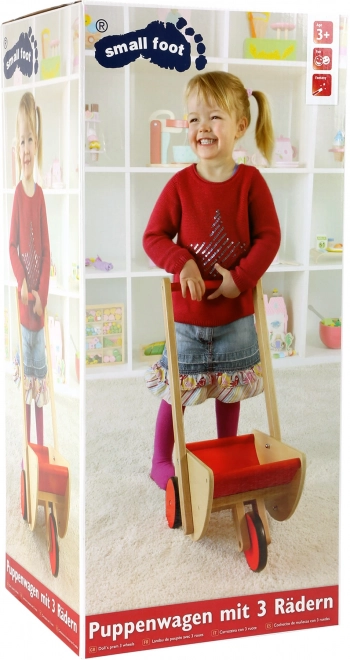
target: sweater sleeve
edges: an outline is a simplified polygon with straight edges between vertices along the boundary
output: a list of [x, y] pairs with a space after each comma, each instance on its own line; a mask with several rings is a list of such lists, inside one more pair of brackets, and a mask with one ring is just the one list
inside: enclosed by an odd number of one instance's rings
[[18, 194], [16, 189], [14, 197], [11, 220], [9, 244], [9, 254], [12, 267], [19, 289], [21, 289], [25, 276], [25, 272], [18, 253], [19, 239], [19, 230], [20, 232], [19, 221]]
[[38, 288], [38, 292], [43, 309], [47, 306], [48, 291], [49, 289], [50, 267], [51, 258], [50, 251], [50, 246], [48, 229], [45, 200], [43, 194], [41, 191], [40, 214], [40, 220], [41, 242], [42, 251], [41, 258], [41, 270]]
[[249, 193], [248, 203], [248, 207], [250, 234], [250, 249], [246, 256], [241, 258], [240, 262], [231, 272], [233, 278], [237, 286], [241, 292], [253, 288], [266, 271], [274, 259], [280, 246], [281, 234], [279, 222], [272, 196], [270, 191], [263, 177], [258, 170], [255, 170]]
[[165, 270], [169, 273], [176, 274], [180, 273], [183, 267], [188, 260], [193, 258], [189, 251], [177, 245], [174, 240], [178, 233], [180, 227], [182, 210], [180, 195], [173, 178], [166, 185], [160, 195], [156, 203], [151, 215], [143, 237], [143, 247], [146, 253], [157, 266]]

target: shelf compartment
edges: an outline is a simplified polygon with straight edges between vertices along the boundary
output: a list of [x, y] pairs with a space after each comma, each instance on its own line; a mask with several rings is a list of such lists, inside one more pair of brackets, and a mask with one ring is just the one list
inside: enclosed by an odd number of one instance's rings
[[305, 354], [305, 333], [304, 316], [302, 312], [303, 306], [306, 305], [307, 287], [307, 274], [304, 272], [267, 272], [263, 277], [263, 290], [270, 301], [273, 290], [277, 289], [279, 295], [283, 297], [287, 308], [288, 318], [287, 331], [292, 333], [294, 339], [292, 347], [296, 352], [296, 355], [284, 359], [288, 361], [295, 357], [299, 357], [303, 358]]
[[[153, 277], [148, 279], [140, 277], [133, 277], [131, 285], [132, 303], [132, 339], [133, 369], [145, 369], [146, 363], [140, 356], [141, 347], [154, 342], [163, 341], [165, 337], [161, 295], [161, 289], [162, 277]], [[157, 356], [153, 361], [156, 362]]]
[[[99, 126], [104, 138], [105, 150], [98, 153], [98, 160], [92, 163], [86, 159], [90, 154], [85, 154], [86, 163], [95, 167], [123, 167], [125, 163], [125, 75], [123, 69], [108, 69], [100, 66], [93, 56], [85, 58], [86, 68], [85, 105], [97, 104], [99, 108]], [[115, 99], [112, 108], [107, 100]], [[106, 98], [106, 90], [108, 90], [108, 95]]]
[[[309, 278], [308, 301], [322, 316], [329, 318], [341, 318], [342, 310], [342, 274], [341, 270], [318, 270], [310, 272]], [[307, 330], [306, 357], [319, 356], [319, 361], [331, 361], [340, 360], [341, 354], [340, 350], [326, 348], [321, 341], [319, 334], [319, 319], [311, 310], [307, 310]]]
[[[314, 175], [310, 243], [310, 250], [316, 247], [316, 234], [324, 234], [329, 238], [333, 238], [335, 243], [343, 243], [343, 224], [344, 202], [344, 177], [342, 173], [331, 177], [327, 174], [316, 174]], [[326, 253], [329, 255], [328, 262], [338, 262], [342, 258], [336, 253]], [[323, 261], [327, 260], [324, 257]]]
[[85, 254], [87, 258], [94, 259], [98, 256], [105, 262], [113, 264], [113, 272], [126, 271], [126, 251], [125, 194], [125, 179], [123, 174], [105, 174], [101, 176], [95, 173], [88, 173], [85, 178], [86, 184], [85, 199], [86, 221]]
[[281, 245], [279, 251], [279, 256], [281, 260], [290, 261], [302, 265], [306, 263], [304, 242], [306, 219], [308, 216], [310, 203], [308, 201], [310, 180], [309, 175], [301, 175], [297, 177], [287, 174], [277, 178], [272, 174], [267, 174], [262, 170], [261, 172], [267, 183], [273, 197], [281, 228]]

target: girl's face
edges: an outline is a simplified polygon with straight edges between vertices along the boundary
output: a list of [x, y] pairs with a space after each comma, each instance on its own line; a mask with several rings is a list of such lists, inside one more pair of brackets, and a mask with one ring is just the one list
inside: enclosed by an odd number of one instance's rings
[[36, 140], [27, 118], [23, 112], [19, 116], [18, 122], [19, 138], [19, 153], [22, 177], [28, 181], [33, 180], [33, 175], [34, 165], [37, 148]]
[[200, 160], [205, 160], [219, 165], [228, 160], [232, 160], [232, 154], [235, 143], [245, 133], [248, 123], [245, 117], [238, 120], [235, 112], [230, 114], [218, 107], [215, 101], [207, 102], [203, 99], [195, 91], [190, 94], [188, 101], [188, 115], [189, 129], [188, 134], [190, 146]]

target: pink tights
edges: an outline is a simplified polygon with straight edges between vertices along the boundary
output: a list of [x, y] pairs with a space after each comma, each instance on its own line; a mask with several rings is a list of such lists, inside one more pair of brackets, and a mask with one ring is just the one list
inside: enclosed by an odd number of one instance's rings
[[[37, 445], [43, 445], [43, 407], [38, 407], [35, 403], [36, 432], [37, 436]], [[27, 434], [27, 441], [30, 442], [30, 435], [31, 413], [31, 405], [26, 403], [26, 412]]]
[[[172, 460], [172, 456], [174, 444], [174, 436], [172, 418], [172, 407], [166, 401], [162, 400], [160, 406], [156, 423], [154, 447], [154, 451], [150, 476], [160, 488], [165, 490], [168, 479], [175, 475], [175, 471]], [[216, 399], [215, 404], [217, 428], [218, 439], [237, 435], [240, 407], [240, 402], [226, 404]], [[184, 413], [185, 407], [182, 408]]]

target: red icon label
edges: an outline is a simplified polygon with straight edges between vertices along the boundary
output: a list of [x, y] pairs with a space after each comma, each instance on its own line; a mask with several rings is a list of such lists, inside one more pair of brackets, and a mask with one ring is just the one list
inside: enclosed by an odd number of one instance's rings
[[314, 70], [332, 70], [332, 48], [313, 48], [313, 66]]
[[314, 21], [314, 34], [313, 38], [315, 43], [320, 44], [331, 44], [333, 41], [333, 21]]
[[312, 96], [331, 96], [332, 90], [332, 77], [330, 74], [326, 74], [322, 75], [314, 74], [312, 80]]

